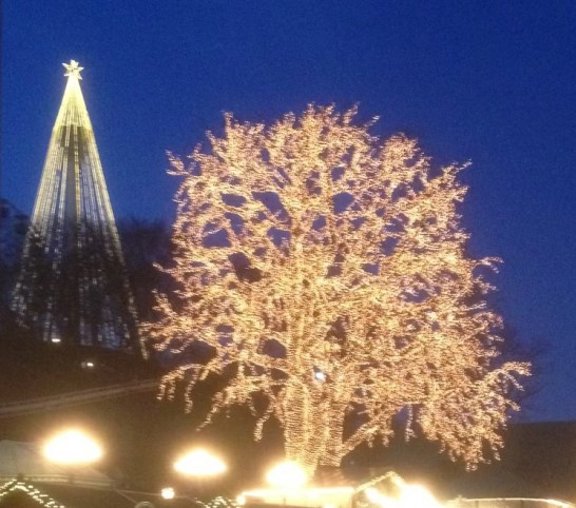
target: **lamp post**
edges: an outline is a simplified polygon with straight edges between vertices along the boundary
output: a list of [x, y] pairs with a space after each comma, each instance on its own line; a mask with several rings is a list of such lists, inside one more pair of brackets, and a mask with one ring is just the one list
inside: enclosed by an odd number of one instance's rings
[[173, 466], [175, 471], [184, 476], [192, 478], [195, 482], [199, 495], [201, 492], [205, 481], [219, 476], [223, 474], [227, 471], [227, 466], [225, 462], [216, 455], [206, 449], [200, 448], [195, 448], [183, 454], [174, 462]]
[[308, 476], [306, 472], [298, 463], [291, 461], [283, 461], [271, 468], [266, 475], [266, 481], [272, 486], [282, 492], [283, 505], [286, 505], [287, 501], [287, 497], [289, 493], [297, 492], [304, 487], [308, 480]]
[[85, 432], [79, 429], [72, 428], [61, 431], [50, 437], [45, 443], [42, 450], [44, 457], [51, 462], [68, 468], [69, 474], [69, 482], [73, 483], [73, 474], [72, 469], [76, 466], [85, 466], [96, 462], [102, 458], [103, 454], [103, 450], [99, 443], [95, 439]]
[[52, 462], [63, 465], [87, 465], [101, 459], [103, 455], [103, 449], [96, 440], [86, 433], [78, 429], [67, 429], [52, 436], [45, 444], [43, 448], [43, 454], [46, 459]]

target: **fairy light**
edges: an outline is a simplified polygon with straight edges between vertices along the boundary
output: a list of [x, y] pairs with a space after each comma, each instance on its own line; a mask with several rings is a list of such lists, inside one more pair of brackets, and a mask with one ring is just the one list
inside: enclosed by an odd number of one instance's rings
[[[342, 458], [362, 442], [390, 441], [394, 416], [403, 410], [407, 439], [418, 432], [439, 444], [453, 460], [460, 459], [471, 468], [498, 455], [509, 411], [519, 409], [509, 394], [530, 371], [527, 363], [498, 361], [501, 317], [489, 309], [483, 296], [493, 288], [481, 275], [482, 267], [496, 268], [497, 258], [473, 259], [465, 255], [468, 235], [461, 226], [457, 209], [467, 190], [456, 178], [463, 167], [455, 165], [434, 169], [415, 141], [399, 135], [383, 141], [368, 133], [369, 125], [355, 125], [355, 108], [340, 115], [333, 107], [310, 106], [300, 117], [290, 113], [272, 125], [241, 123], [226, 114], [223, 138], [209, 134], [210, 150], [195, 149], [188, 164], [171, 155], [171, 173], [183, 178], [176, 195], [177, 217], [173, 230], [174, 264], [165, 270], [179, 286], [177, 305], [165, 295], [157, 296], [158, 321], [143, 326], [154, 348], [178, 353], [195, 341], [212, 350], [213, 358], [205, 364], [185, 363], [163, 378], [162, 395], [174, 398], [178, 382], [187, 383], [186, 409], [192, 409], [191, 389], [208, 376], [226, 374], [227, 386], [215, 395], [206, 423], [223, 408], [245, 403], [254, 409], [267, 399], [254, 433], [258, 440], [269, 417], [282, 424], [287, 458], [300, 463], [310, 472], [318, 465], [338, 466]], [[361, 422], [351, 433], [344, 433], [344, 419], [353, 412], [362, 413]]]
[[13, 491], [22, 491], [33, 500], [39, 506], [46, 508], [66, 508], [65, 506], [41, 491], [33, 485], [23, 481], [14, 480], [0, 486], [0, 502], [4, 498], [8, 497]]
[[194, 501], [199, 504], [205, 508], [237, 508], [239, 505], [235, 501], [223, 496], [218, 496], [206, 503], [204, 503], [198, 500]]

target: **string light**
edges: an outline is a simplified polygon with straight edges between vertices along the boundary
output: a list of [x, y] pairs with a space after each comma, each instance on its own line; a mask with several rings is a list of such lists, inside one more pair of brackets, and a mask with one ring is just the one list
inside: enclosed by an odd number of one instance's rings
[[[497, 267], [497, 258], [473, 259], [465, 255], [468, 236], [460, 224], [457, 209], [467, 190], [456, 180], [463, 166], [433, 168], [414, 140], [399, 135], [383, 141], [368, 132], [370, 125], [355, 125], [355, 108], [339, 115], [333, 107], [309, 106], [301, 116], [288, 114], [271, 126], [240, 122], [226, 114], [224, 137], [209, 134], [210, 151], [197, 146], [186, 163], [171, 154], [171, 172], [183, 179], [175, 198], [178, 209], [172, 237], [175, 249], [173, 266], [164, 270], [178, 283], [177, 301], [157, 294], [158, 321], [143, 326], [155, 348], [177, 353], [199, 342], [214, 353], [207, 363], [185, 363], [164, 377], [161, 396], [174, 397], [178, 383], [185, 382], [187, 410], [192, 408], [191, 389], [209, 375], [226, 376], [227, 386], [215, 394], [208, 418], [234, 404], [248, 404], [255, 412], [266, 399], [254, 436], [260, 439], [265, 421], [275, 417], [283, 427], [287, 459], [299, 462], [310, 472], [318, 465], [338, 466], [344, 456], [361, 443], [390, 442], [394, 415], [404, 414], [406, 439], [418, 433], [440, 444], [453, 460], [460, 459], [472, 468], [498, 454], [509, 411], [519, 409], [509, 395], [529, 371], [527, 363], [498, 361], [501, 318], [487, 306], [484, 295], [492, 289], [481, 269]], [[344, 421], [353, 413], [358, 424], [351, 433], [344, 433]]]
[[199, 500], [195, 500], [196, 503], [199, 504], [205, 508], [237, 508], [239, 505], [232, 500], [226, 497], [222, 496], [218, 496], [209, 501], [210, 502], [205, 503]]
[[27, 483], [23, 481], [13, 480], [0, 487], [0, 501], [15, 491], [22, 491], [36, 502], [40, 506], [46, 508], [66, 508], [66, 506], [60, 503], [49, 496], [43, 493], [33, 485]]

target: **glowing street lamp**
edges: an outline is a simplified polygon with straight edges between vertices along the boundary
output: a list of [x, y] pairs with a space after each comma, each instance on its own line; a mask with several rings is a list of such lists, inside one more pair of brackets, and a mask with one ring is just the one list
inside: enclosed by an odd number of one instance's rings
[[420, 485], [408, 484], [399, 478], [392, 478], [393, 482], [398, 489], [398, 493], [394, 496], [389, 496], [384, 494], [374, 487], [367, 488], [364, 492], [369, 502], [379, 508], [441, 508], [442, 506], [426, 488]]
[[426, 488], [420, 485], [407, 485], [401, 495], [401, 507], [412, 508], [410, 507], [417, 506], [423, 508], [441, 508], [440, 504]]
[[298, 464], [292, 461], [284, 461], [273, 467], [266, 475], [266, 479], [269, 484], [279, 489], [295, 489], [302, 488], [307, 483], [308, 477], [304, 469]]
[[72, 466], [73, 465], [86, 465], [100, 460], [103, 455], [103, 449], [96, 440], [84, 432], [78, 429], [68, 429], [58, 433], [50, 438], [45, 444], [43, 448], [43, 454], [46, 459], [57, 464]]
[[204, 449], [198, 448], [191, 451], [182, 456], [175, 462], [173, 466], [176, 471], [181, 474], [198, 478], [205, 478], [217, 476], [227, 471], [227, 465], [218, 457]]
[[220, 458], [208, 451], [201, 448], [196, 448], [182, 455], [173, 465], [175, 471], [185, 476], [191, 477], [194, 481], [199, 497], [203, 493], [206, 481], [222, 474], [226, 472], [228, 466]]

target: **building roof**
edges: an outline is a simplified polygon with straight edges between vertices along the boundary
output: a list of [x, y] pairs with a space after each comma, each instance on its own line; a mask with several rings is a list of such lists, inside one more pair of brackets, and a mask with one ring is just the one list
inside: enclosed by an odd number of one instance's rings
[[21, 479], [13, 479], [0, 486], [0, 508], [36, 508], [40, 507], [47, 508], [231, 508], [231, 503], [224, 499], [216, 498], [207, 505], [190, 498], [182, 496], [169, 500], [162, 499], [158, 494], [108, 488], [92, 488], [80, 486], [73, 484], [64, 484], [33, 482]]
[[112, 487], [112, 480], [102, 473], [88, 466], [79, 466], [63, 467], [49, 462], [42, 455], [37, 445], [25, 442], [2, 440], [0, 444], [0, 481], [8, 481], [18, 477], [31, 481], [37, 481], [45, 483], [68, 483], [72, 482], [77, 485], [89, 487]]

